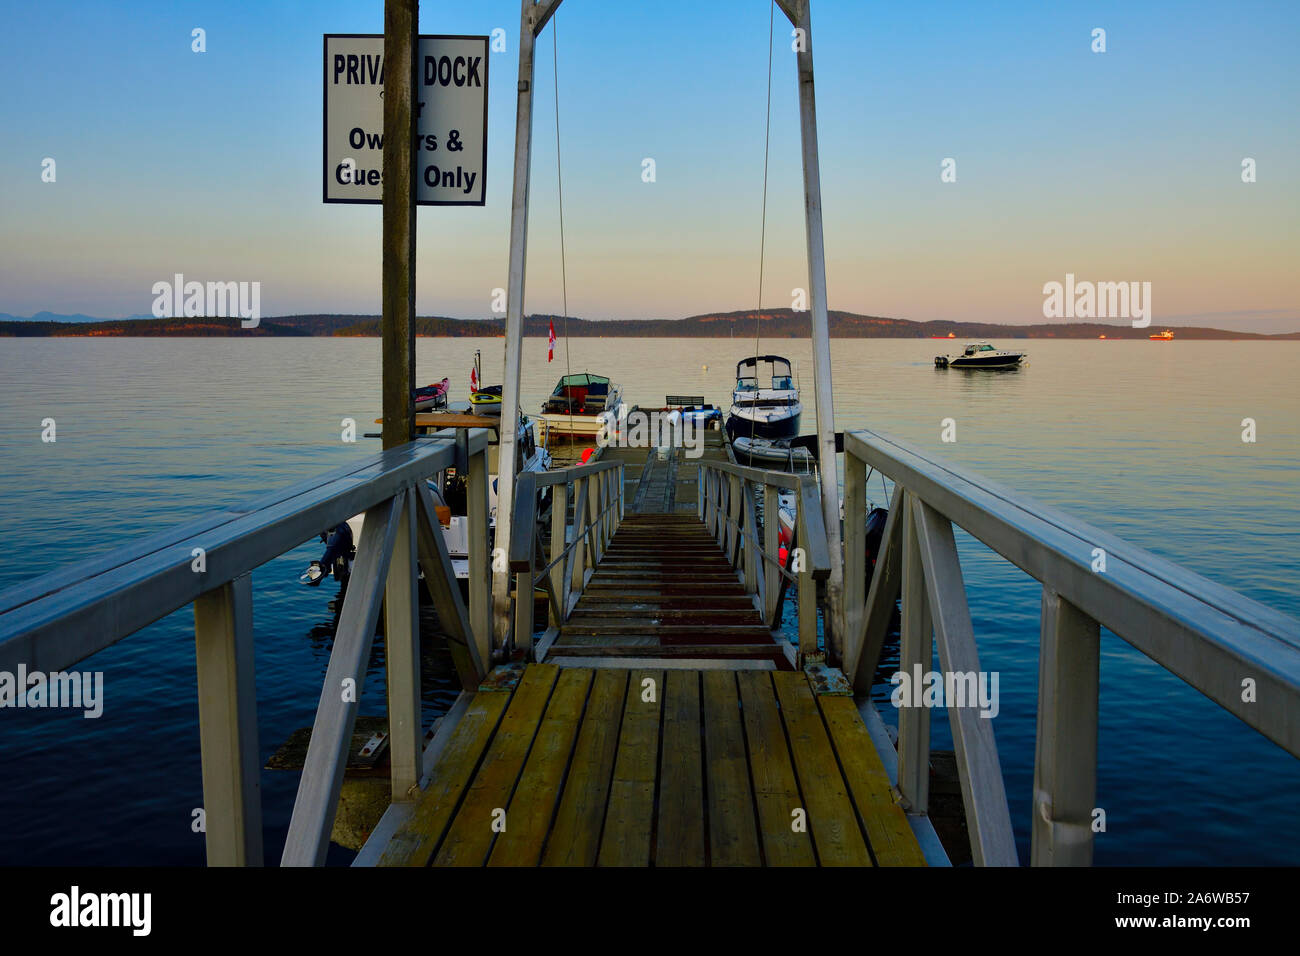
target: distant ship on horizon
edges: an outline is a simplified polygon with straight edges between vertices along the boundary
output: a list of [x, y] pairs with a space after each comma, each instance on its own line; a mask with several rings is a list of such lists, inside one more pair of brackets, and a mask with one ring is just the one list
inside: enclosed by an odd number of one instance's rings
[[1168, 328], [1159, 333], [1151, 334], [1149, 338], [1155, 341], [1170, 341], [1174, 339], [1174, 332]]

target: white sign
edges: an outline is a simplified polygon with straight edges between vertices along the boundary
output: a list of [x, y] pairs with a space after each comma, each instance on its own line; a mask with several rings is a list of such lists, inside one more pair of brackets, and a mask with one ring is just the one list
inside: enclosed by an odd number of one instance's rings
[[[419, 205], [484, 205], [487, 149], [488, 36], [432, 36], [420, 35], [417, 50], [417, 84], [414, 91], [418, 113], [414, 171]], [[324, 35], [323, 200], [327, 203], [380, 203], [382, 199], [382, 173], [384, 64], [382, 35]]]

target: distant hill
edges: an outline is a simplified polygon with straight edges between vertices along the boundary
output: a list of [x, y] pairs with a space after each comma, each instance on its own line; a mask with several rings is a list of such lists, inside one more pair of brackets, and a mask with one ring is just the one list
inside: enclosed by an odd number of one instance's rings
[[16, 319], [0, 322], [0, 337], [158, 337], [311, 336], [312, 332], [263, 320], [257, 328], [243, 329], [238, 318], [203, 318], [165, 319], [149, 318], [145, 319], [115, 319], [84, 322]]
[[[57, 316], [41, 313], [26, 320], [0, 314], [0, 337], [100, 336], [119, 337], [182, 337], [257, 336], [378, 337], [381, 318], [373, 315], [310, 314], [264, 318], [256, 329], [242, 329], [238, 319], [204, 318], [170, 319], [136, 318], [104, 320], [85, 316]], [[756, 314], [754, 310], [696, 315], [682, 319], [596, 320], [548, 315], [528, 315], [524, 321], [525, 336], [546, 336], [552, 320], [558, 335], [577, 337], [657, 337], [698, 338], [753, 337], [757, 325], [763, 339], [808, 338], [811, 330], [810, 313], [779, 309]], [[1143, 339], [1167, 326], [1159, 323], [1138, 330], [1129, 324], [1112, 325], [1098, 322], [1044, 323], [1029, 325], [941, 321], [921, 322], [832, 310], [829, 315], [832, 338], [926, 338], [995, 339], [1061, 338], [1068, 339]], [[416, 319], [416, 335], [434, 337], [493, 337], [505, 334], [503, 318], [469, 319], [429, 316]], [[1171, 326], [1179, 340], [1300, 340], [1300, 333], [1265, 334], [1200, 327]]]

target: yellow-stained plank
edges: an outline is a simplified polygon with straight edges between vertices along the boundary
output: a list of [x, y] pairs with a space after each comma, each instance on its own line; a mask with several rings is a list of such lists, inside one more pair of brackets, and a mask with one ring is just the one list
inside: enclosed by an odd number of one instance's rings
[[762, 671], [741, 671], [736, 674], [740, 692], [744, 728], [746, 737], [764, 859], [768, 866], [815, 866], [816, 861], [810, 833], [793, 829], [793, 812], [804, 807], [792, 765], [770, 672]]
[[706, 865], [704, 813], [704, 782], [701, 743], [700, 676], [697, 671], [673, 670], [666, 673], [663, 691], [663, 751], [659, 774], [659, 791], [655, 862], [657, 866], [702, 866]]
[[378, 866], [426, 866], [439, 845], [464, 792], [506, 709], [512, 694], [500, 691], [483, 691], [476, 693], [454, 728], [430, 776], [430, 784], [419, 796], [411, 816], [396, 832], [378, 861]]
[[507, 828], [498, 834], [488, 861], [489, 866], [535, 866], [539, 863], [547, 834], [561, 793], [562, 785], [592, 679], [592, 671], [588, 669], [569, 669], [561, 672], [518, 785], [507, 809]]
[[618, 670], [598, 670], [595, 676], [557, 813], [547, 840], [542, 860], [543, 865], [593, 866], [596, 860], [611, 782], [628, 679], [627, 671]]
[[644, 866], [649, 865], [654, 808], [661, 707], [664, 689], [663, 671], [637, 670], [630, 674], [614, 770], [597, 861], [600, 866]]
[[819, 862], [825, 866], [871, 866], [872, 862], [813, 693], [803, 672], [771, 672], [787, 733], [801, 792], [805, 800], [808, 826], [813, 835]]
[[881, 866], [926, 866], [925, 858], [903, 811], [895, 801], [887, 773], [852, 698], [844, 696], [822, 696], [817, 698], [837, 754], [876, 862]]
[[761, 866], [754, 806], [735, 672], [711, 670], [703, 672], [704, 750], [707, 782], [710, 860], [713, 866]]
[[502, 821], [501, 812], [507, 807], [536, 734], [548, 701], [559, 674], [559, 666], [550, 664], [530, 664], [524, 671], [509, 706], [434, 860], [434, 866], [480, 866], [485, 863], [498, 830], [502, 822], [509, 828], [508, 816]]

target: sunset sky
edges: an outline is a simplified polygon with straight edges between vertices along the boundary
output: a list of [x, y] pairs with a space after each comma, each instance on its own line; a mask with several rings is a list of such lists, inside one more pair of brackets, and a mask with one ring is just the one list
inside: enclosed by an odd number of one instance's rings
[[[1152, 282], [1153, 322], [1268, 331], [1300, 331], [1300, 4], [1292, 2], [886, 3], [812, 0], [830, 307], [903, 319], [1042, 322], [1043, 285], [1071, 273], [1083, 280]], [[380, 207], [321, 203], [322, 33], [382, 33], [382, 2], [3, 2], [0, 38], [6, 90], [0, 101], [0, 311], [25, 316], [41, 310], [109, 317], [150, 313], [152, 284], [180, 272], [195, 280], [260, 280], [262, 314], [379, 312]], [[763, 0], [565, 0], [557, 17], [570, 314], [591, 318], [668, 318], [756, 305], [769, 12]], [[484, 34], [504, 27], [509, 49], [490, 58], [487, 206], [419, 209], [418, 313], [487, 317], [493, 288], [506, 285], [519, 7], [517, 0], [423, 2], [421, 33]], [[790, 307], [792, 288], [807, 286], [795, 69], [788, 22], [776, 14], [765, 307]], [[539, 39], [527, 311], [560, 311], [552, 31]], [[206, 30], [207, 53], [191, 52], [192, 28]], [[957, 182], [940, 182], [941, 162], [956, 159]], [[57, 161], [57, 182], [41, 182], [43, 158]], [[656, 160], [657, 182], [641, 182], [642, 159]], [[1256, 160], [1257, 182], [1242, 183], [1242, 160]], [[1095, 27], [1106, 29], [1106, 53], [1091, 52]]]

